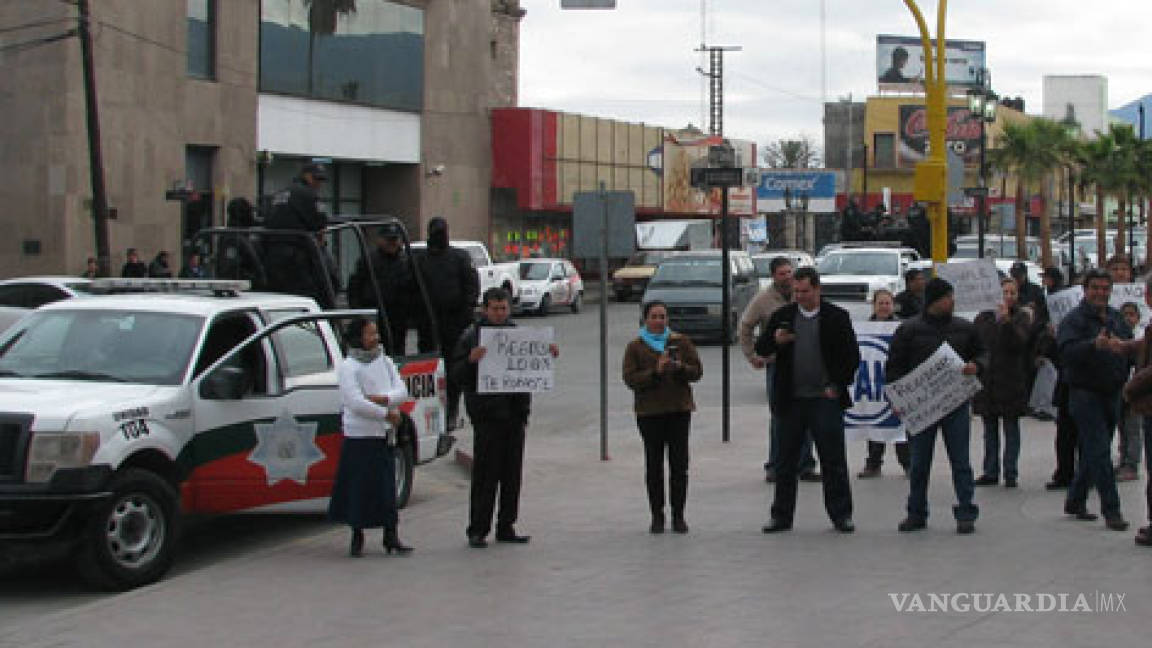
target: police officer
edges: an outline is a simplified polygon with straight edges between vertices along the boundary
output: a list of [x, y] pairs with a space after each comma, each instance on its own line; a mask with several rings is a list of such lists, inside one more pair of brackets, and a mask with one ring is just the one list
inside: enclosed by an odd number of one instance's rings
[[[467, 252], [450, 246], [448, 224], [443, 217], [433, 217], [428, 224], [427, 248], [416, 260], [434, 315], [442, 354], [446, 364], [450, 362], [451, 351], [473, 319], [473, 314], [479, 295], [479, 277]], [[449, 381], [447, 393], [448, 401], [447, 409], [449, 430], [456, 426], [461, 386], [454, 381]], [[422, 353], [431, 349], [432, 333], [430, 323], [425, 315], [421, 322], [420, 345]]]
[[[314, 258], [306, 241], [290, 236], [270, 237], [267, 247], [267, 271], [270, 290], [313, 297], [323, 308], [333, 308], [334, 296], [327, 286], [326, 275], [328, 271], [322, 258]], [[274, 195], [271, 212], [264, 222], [268, 230], [295, 231], [318, 235], [327, 226], [327, 216], [318, 209], [318, 192], [328, 177], [325, 168], [318, 164], [307, 164], [288, 187]]]
[[349, 306], [353, 308], [383, 308], [388, 321], [389, 335], [386, 346], [390, 356], [404, 355], [409, 318], [414, 315], [417, 304], [417, 291], [410, 261], [403, 248], [400, 226], [394, 223], [385, 223], [377, 230], [376, 250], [360, 259], [348, 281], [348, 294]]

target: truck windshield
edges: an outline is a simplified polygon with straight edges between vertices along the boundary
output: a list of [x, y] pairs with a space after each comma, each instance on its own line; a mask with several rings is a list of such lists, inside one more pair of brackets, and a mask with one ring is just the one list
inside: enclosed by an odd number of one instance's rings
[[883, 252], [844, 252], [829, 254], [821, 263], [818, 270], [821, 275], [878, 275], [895, 276], [900, 274], [900, 268], [898, 254]]
[[549, 278], [552, 263], [543, 262], [521, 262], [519, 268], [519, 278], [522, 280], [545, 280]]
[[203, 317], [165, 313], [85, 310], [53, 310], [34, 313], [0, 337], [0, 375], [39, 379], [63, 379], [137, 383], [161, 385], [178, 385], [182, 380], [203, 324]]
[[722, 285], [722, 267], [719, 259], [678, 259], [660, 263], [649, 285], [655, 286], [660, 285]]

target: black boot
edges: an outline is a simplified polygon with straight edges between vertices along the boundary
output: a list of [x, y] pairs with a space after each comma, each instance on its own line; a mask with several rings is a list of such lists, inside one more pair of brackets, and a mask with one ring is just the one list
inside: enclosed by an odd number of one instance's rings
[[364, 540], [364, 535], [362, 530], [353, 528], [352, 533], [349, 551], [349, 556], [354, 557], [361, 557]]
[[402, 544], [399, 539], [396, 527], [389, 527], [384, 529], [383, 545], [388, 555], [395, 551], [399, 554], [404, 555], [413, 551], [412, 547]]

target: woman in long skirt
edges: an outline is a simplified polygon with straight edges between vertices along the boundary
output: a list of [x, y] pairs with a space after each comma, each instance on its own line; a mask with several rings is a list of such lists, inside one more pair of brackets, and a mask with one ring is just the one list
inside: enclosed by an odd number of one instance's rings
[[400, 542], [397, 531], [398, 519], [396, 502], [394, 454], [397, 428], [402, 420], [398, 407], [408, 398], [407, 389], [391, 359], [383, 353], [376, 324], [365, 318], [350, 323], [344, 334], [350, 352], [337, 372], [342, 400], [342, 427], [344, 436], [338, 470], [329, 506], [329, 515], [332, 520], [346, 523], [353, 529], [349, 554], [354, 557], [362, 556], [365, 528], [384, 528], [383, 545], [387, 552], [405, 554], [413, 550]]

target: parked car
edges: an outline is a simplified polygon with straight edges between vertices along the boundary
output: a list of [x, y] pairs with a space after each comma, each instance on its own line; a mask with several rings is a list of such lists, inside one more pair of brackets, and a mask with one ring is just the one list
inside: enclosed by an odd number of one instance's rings
[[[494, 287], [503, 287], [509, 294], [514, 305], [519, 300], [519, 282], [518, 278], [519, 268], [517, 261], [498, 263], [494, 263], [485, 244], [479, 241], [453, 240], [449, 245], [463, 250], [468, 253], [479, 276], [480, 288], [477, 305], [481, 305], [483, 293], [488, 289]], [[426, 248], [426, 242], [420, 241], [411, 243], [411, 249], [417, 253], [422, 253]]]
[[673, 253], [668, 250], [640, 250], [631, 257], [624, 266], [615, 271], [612, 276], [612, 285], [617, 301], [626, 301], [634, 297], [642, 297], [652, 276], [660, 262]]
[[913, 264], [919, 262], [918, 254], [910, 248], [879, 246], [853, 246], [830, 250], [817, 267], [821, 278], [821, 292], [823, 297], [833, 301], [870, 302], [876, 290], [882, 288], [898, 294], [904, 287], [903, 273]]
[[[676, 331], [697, 339], [722, 339], [724, 315], [722, 306], [723, 292], [721, 250], [675, 252], [663, 260], [657, 268], [642, 298], [643, 303], [657, 300], [665, 302], [668, 307], [669, 326]], [[729, 253], [731, 280], [729, 285], [730, 307], [727, 317], [730, 324], [730, 342], [735, 340], [739, 316], [758, 290], [755, 268], [747, 252], [733, 251]]]
[[533, 311], [543, 316], [553, 308], [559, 306], [567, 307], [574, 313], [579, 312], [582, 305], [584, 287], [580, 274], [569, 260], [555, 258], [539, 258], [519, 261], [519, 273], [520, 299], [516, 307], [517, 312]]
[[79, 296], [86, 296], [91, 293], [90, 280], [83, 278], [63, 276], [31, 276], [0, 281], [0, 331], [3, 331], [29, 312], [46, 304]]
[[784, 257], [788, 259], [794, 268], [809, 266], [816, 266], [811, 254], [801, 250], [772, 250], [751, 255], [751, 259], [756, 268], [760, 290], [770, 286], [772, 282], [770, 267], [773, 260], [779, 257]]

